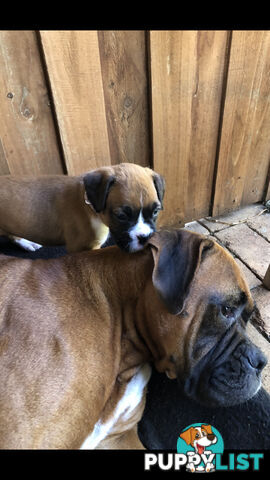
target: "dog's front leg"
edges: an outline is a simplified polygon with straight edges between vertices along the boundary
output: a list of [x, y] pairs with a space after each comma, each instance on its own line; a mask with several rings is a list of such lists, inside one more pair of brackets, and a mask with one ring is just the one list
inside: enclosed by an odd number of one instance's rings
[[127, 431], [122, 434], [109, 436], [102, 441], [96, 448], [99, 449], [122, 450], [131, 449], [135, 450], [140, 449], [141, 450], [145, 448], [139, 439], [137, 432], [137, 425], [135, 427]]

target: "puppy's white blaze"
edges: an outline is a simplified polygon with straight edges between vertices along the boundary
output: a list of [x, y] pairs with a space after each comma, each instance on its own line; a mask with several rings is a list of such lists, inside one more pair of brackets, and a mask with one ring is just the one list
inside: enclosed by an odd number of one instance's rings
[[146, 223], [144, 219], [141, 210], [136, 224], [136, 225], [132, 227], [129, 231], [130, 236], [132, 239], [136, 239], [138, 235], [139, 236], [141, 235], [144, 236], [149, 236], [153, 231], [153, 230], [148, 223]]
[[138, 236], [143, 236], [147, 237], [151, 234], [153, 233], [153, 228], [151, 228], [149, 224], [144, 220], [142, 213], [142, 211], [141, 210], [137, 221], [137, 222], [128, 232], [130, 236], [131, 240], [130, 245], [130, 250], [133, 251], [139, 250], [143, 248], [144, 246], [140, 244], [139, 239], [138, 241]]
[[100, 420], [96, 423], [92, 432], [82, 444], [81, 449], [94, 449], [106, 436], [114, 431], [114, 427], [119, 419], [128, 421], [129, 417], [132, 416], [134, 410], [142, 400], [144, 388], [150, 379], [151, 373], [151, 368], [149, 364], [145, 364], [132, 378], [127, 385], [125, 392], [116, 407], [111, 418], [106, 423], [102, 423]]

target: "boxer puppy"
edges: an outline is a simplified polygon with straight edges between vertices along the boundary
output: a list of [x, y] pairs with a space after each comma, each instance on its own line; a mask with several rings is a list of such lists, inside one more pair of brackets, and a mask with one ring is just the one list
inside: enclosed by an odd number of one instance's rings
[[22, 247], [28, 250], [35, 250], [41, 246], [58, 245], [66, 245], [67, 251], [72, 252], [98, 248], [105, 242], [110, 228], [115, 243], [120, 247], [128, 251], [136, 251], [143, 248], [147, 239], [155, 230], [155, 225], [159, 211], [162, 207], [162, 203], [164, 192], [164, 179], [152, 170], [135, 164], [124, 163], [114, 166], [99, 168], [83, 175], [70, 177], [65, 175], [30, 177], [0, 176], [0, 235], [7, 235]]
[[0, 256], [0, 405], [0, 449], [95, 448], [143, 448], [137, 436], [137, 423], [143, 414], [146, 386], [151, 373], [149, 363], [172, 378], [178, 378], [188, 396], [208, 405], [226, 406], [244, 402], [255, 394], [260, 387], [260, 374], [266, 362], [262, 353], [248, 338], [245, 332], [246, 324], [252, 314], [254, 306], [249, 289], [234, 259], [218, 244], [200, 235], [182, 230], [156, 232], [143, 250], [131, 255], [115, 247], [73, 254], [50, 260], [26, 260]]

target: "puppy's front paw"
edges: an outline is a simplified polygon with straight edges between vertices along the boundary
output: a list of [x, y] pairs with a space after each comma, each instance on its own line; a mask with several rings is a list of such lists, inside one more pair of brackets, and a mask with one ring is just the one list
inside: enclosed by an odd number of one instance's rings
[[41, 248], [43, 246], [39, 244], [20, 237], [13, 236], [11, 237], [10, 237], [13, 241], [15, 243], [25, 250], [28, 251], [35, 251]]

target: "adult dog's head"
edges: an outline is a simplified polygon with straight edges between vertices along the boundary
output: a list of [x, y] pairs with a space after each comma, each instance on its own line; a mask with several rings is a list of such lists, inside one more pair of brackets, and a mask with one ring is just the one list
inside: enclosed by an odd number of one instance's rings
[[156, 229], [156, 222], [159, 212], [163, 207], [162, 203], [164, 194], [165, 184], [164, 178], [149, 168], [129, 163], [121, 163], [121, 164], [108, 167], [103, 167], [85, 174], [83, 178], [87, 201], [99, 216], [103, 223], [108, 226], [114, 241], [120, 248], [126, 251], [132, 252], [140, 250], [144, 248], [146, 242]]
[[154, 353], [156, 367], [160, 371], [165, 371], [170, 378], [178, 378], [187, 395], [204, 404], [215, 406], [226, 406], [240, 403], [252, 397], [261, 386], [260, 374], [266, 363], [266, 359], [258, 347], [253, 344], [246, 334], [246, 325], [254, 311], [254, 304], [248, 286], [232, 256], [223, 248], [215, 242], [200, 235], [182, 230], [157, 232], [148, 242], [152, 251], [154, 263], [152, 277], [146, 288], [149, 301], [149, 318], [160, 312], [158, 323], [146, 320], [151, 339], [151, 348]]

